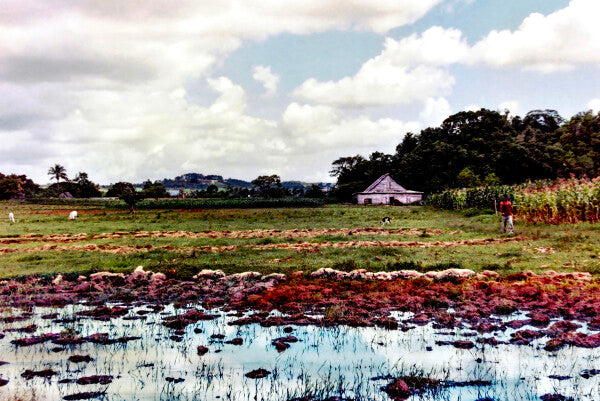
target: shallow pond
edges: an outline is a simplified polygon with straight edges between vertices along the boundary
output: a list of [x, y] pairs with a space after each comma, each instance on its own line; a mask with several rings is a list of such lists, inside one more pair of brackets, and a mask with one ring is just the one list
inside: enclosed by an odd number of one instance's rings
[[[319, 399], [335, 396], [359, 400], [391, 400], [381, 388], [397, 376], [423, 376], [449, 382], [490, 381], [489, 385], [448, 386], [414, 395], [408, 399], [451, 400], [539, 400], [541, 395], [559, 393], [577, 400], [600, 400], [600, 375], [584, 374], [592, 369], [600, 369], [600, 350], [567, 347], [555, 352], [544, 351], [543, 347], [548, 338], [535, 340], [528, 346], [505, 344], [494, 346], [478, 343], [475, 339], [487, 337], [470, 330], [434, 330], [431, 325], [417, 326], [407, 331], [370, 328], [292, 326], [293, 331], [287, 333], [283, 327], [263, 327], [257, 324], [234, 326], [227, 323], [239, 318], [217, 310], [208, 311], [219, 318], [188, 325], [180, 336], [162, 324], [165, 317], [183, 313], [188, 309], [169, 305], [163, 311], [140, 316], [137, 312], [149, 310], [147, 304], [131, 308], [126, 316], [103, 321], [77, 316], [76, 312], [92, 308], [80, 305], [63, 308], [33, 308], [27, 320], [0, 324], [4, 337], [0, 341], [0, 361], [9, 362], [0, 366], [0, 378], [10, 381], [0, 389], [0, 400], [59, 400], [77, 393], [95, 393], [98, 400], [288, 400], [305, 396], [314, 396]], [[107, 332], [109, 338], [140, 337], [123, 343], [103, 344], [84, 342], [80, 344], [57, 345], [50, 341], [28, 346], [15, 346], [12, 340], [66, 331], [81, 337]], [[94, 375], [111, 375], [112, 381], [106, 384], [77, 384], [74, 380]], [[289, 347], [280, 353], [272, 343], [274, 339], [290, 335], [297, 337], [300, 341], [288, 343]], [[471, 340], [477, 345], [469, 349], [460, 349], [450, 345], [438, 345], [438, 341], [450, 342], [457, 340]], [[46, 377], [23, 378], [21, 374], [27, 371], [53, 370], [57, 374]], [[260, 367], [271, 372], [265, 378], [249, 379], [246, 374]], [[92, 361], [75, 363], [67, 359], [75, 354], [91, 356]], [[38, 325], [34, 332], [28, 333], [5, 330], [25, 327], [31, 324]], [[492, 334], [499, 340], [509, 341], [512, 329]], [[1, 316], [18, 315], [23, 311], [6, 309]], [[396, 313], [394, 317], [401, 322], [413, 315]], [[197, 346], [207, 346], [208, 353], [199, 356]], [[242, 345], [226, 343], [234, 338], [242, 338]], [[55, 319], [41, 318], [53, 313], [59, 313]], [[504, 319], [518, 319], [520, 314], [516, 313]]]

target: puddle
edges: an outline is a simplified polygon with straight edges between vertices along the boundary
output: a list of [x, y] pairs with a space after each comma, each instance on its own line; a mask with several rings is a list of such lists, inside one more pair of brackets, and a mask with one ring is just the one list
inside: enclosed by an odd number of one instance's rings
[[[434, 329], [431, 323], [405, 331], [366, 327], [357, 328], [345, 327], [292, 326], [292, 331], [283, 326], [263, 327], [257, 324], [234, 326], [227, 323], [240, 318], [215, 309], [204, 312], [219, 315], [216, 319], [189, 324], [179, 333], [162, 325], [164, 317], [185, 313], [187, 309], [169, 305], [161, 312], [140, 315], [136, 312], [150, 310], [146, 304], [130, 309], [126, 316], [101, 321], [77, 316], [76, 312], [92, 308], [72, 304], [63, 308], [31, 308], [31, 319], [0, 324], [1, 330], [38, 325], [32, 333], [5, 331], [0, 343], [0, 360], [9, 363], [0, 366], [0, 378], [10, 381], [0, 389], [1, 400], [60, 400], [69, 395], [87, 392], [102, 400], [288, 400], [313, 394], [322, 400], [333, 395], [358, 400], [391, 400], [382, 389], [394, 377], [413, 375], [448, 381], [462, 382], [476, 380], [491, 381], [489, 386], [448, 387], [411, 396], [408, 400], [504, 400], [509, 399], [538, 400], [541, 395], [558, 393], [579, 400], [600, 399], [600, 375], [581, 374], [600, 367], [600, 349], [589, 349], [567, 346], [555, 352], [543, 350], [548, 337], [534, 340], [527, 346], [510, 345], [511, 334], [522, 329], [512, 329], [474, 336], [471, 329]], [[80, 344], [58, 345], [48, 341], [39, 344], [17, 347], [10, 341], [67, 330], [78, 338], [108, 332], [108, 338], [140, 337], [123, 343], [103, 344], [84, 342]], [[113, 377], [109, 384], [76, 384], [77, 379], [96, 375]], [[289, 347], [280, 353], [273, 344], [273, 339], [294, 335], [299, 342], [288, 342]], [[28, 369], [34, 371], [50, 369], [57, 374], [47, 377], [34, 377], [28, 380], [20, 375]], [[469, 349], [459, 349], [452, 345], [439, 345], [435, 343], [458, 341], [472, 341], [476, 345]], [[249, 379], [245, 374], [258, 369], [265, 369], [270, 372], [265, 378]], [[504, 344], [492, 346], [476, 341], [493, 336]], [[393, 312], [392, 317], [400, 321], [410, 320], [413, 314]], [[69, 357], [75, 355], [90, 356], [90, 362], [70, 362]], [[524, 314], [515, 313], [502, 321], [526, 318]], [[8, 309], [3, 316], [18, 315], [23, 311]], [[242, 338], [241, 345], [226, 343], [235, 338]], [[199, 345], [209, 349], [203, 356], [198, 354]], [[55, 320], [41, 318], [54, 313], [58, 314]], [[142, 320], [128, 320], [137, 315]], [[222, 340], [210, 336], [223, 335]], [[585, 332], [585, 324], [579, 331]]]

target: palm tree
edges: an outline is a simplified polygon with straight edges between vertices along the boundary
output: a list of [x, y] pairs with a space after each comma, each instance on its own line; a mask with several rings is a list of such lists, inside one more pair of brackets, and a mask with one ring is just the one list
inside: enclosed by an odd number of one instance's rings
[[59, 195], [61, 193], [60, 182], [59, 184], [60, 179], [67, 180], [68, 180], [65, 167], [61, 165], [57, 164], [56, 164], [48, 170], [48, 175], [52, 176], [52, 178], [56, 179], [57, 183], [58, 191]]

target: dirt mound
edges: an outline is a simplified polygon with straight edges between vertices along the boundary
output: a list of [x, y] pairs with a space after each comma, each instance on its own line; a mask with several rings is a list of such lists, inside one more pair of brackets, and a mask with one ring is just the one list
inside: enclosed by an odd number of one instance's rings
[[[179, 231], [152, 231], [118, 232], [89, 235], [85, 233], [71, 234], [54, 234], [48, 235], [30, 234], [14, 237], [6, 237], [0, 238], [0, 244], [11, 244], [37, 242], [69, 243], [83, 241], [102, 239], [141, 238], [227, 238], [231, 239], [276, 237], [285, 238], [310, 238], [318, 236], [355, 235], [390, 235], [417, 236], [423, 234], [424, 229], [393, 229], [371, 228], [344, 228], [336, 229], [332, 228], [318, 229], [308, 229], [278, 230], [251, 230], [229, 231], [214, 231], [208, 230], [201, 232]], [[443, 231], [438, 229], [427, 229], [426, 233], [430, 235], [439, 235]]]
[[127, 254], [145, 252], [152, 250], [163, 250], [179, 252], [191, 252], [195, 251], [206, 252], [229, 252], [242, 248], [258, 250], [285, 249], [301, 252], [316, 252], [323, 248], [355, 248], [378, 247], [401, 247], [405, 248], [416, 247], [421, 248], [467, 246], [498, 244], [512, 242], [527, 241], [526, 237], [512, 237], [508, 238], [491, 238], [450, 241], [356, 241], [334, 242], [320, 242], [282, 243], [244, 246], [235, 245], [223, 246], [176, 247], [171, 245], [161, 246], [154, 246], [150, 244], [133, 246], [121, 245], [99, 244], [75, 245], [65, 245], [47, 244], [29, 248], [16, 248], [0, 247], [0, 254], [41, 252], [50, 251], [70, 251], [103, 252], [117, 254]]

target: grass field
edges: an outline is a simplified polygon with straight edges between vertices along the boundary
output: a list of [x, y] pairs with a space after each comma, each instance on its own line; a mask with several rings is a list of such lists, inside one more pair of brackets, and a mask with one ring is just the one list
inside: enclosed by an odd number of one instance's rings
[[[378, 271], [409, 269], [428, 270], [462, 267], [478, 271], [489, 269], [504, 274], [524, 270], [586, 271], [595, 274], [600, 273], [600, 224], [547, 225], [523, 223], [516, 218], [516, 236], [507, 236], [501, 233], [499, 217], [487, 214], [470, 216], [423, 207], [403, 207], [331, 205], [317, 208], [182, 210], [143, 210], [133, 215], [121, 210], [99, 208], [95, 206], [78, 207], [79, 218], [68, 222], [69, 207], [62, 205], [36, 205], [1, 202], [0, 207], [0, 278], [42, 273], [87, 273], [97, 271], [130, 271], [140, 264], [147, 269], [182, 277], [190, 276], [203, 269], [221, 269], [227, 273], [251, 270], [264, 273], [277, 272], [310, 271], [325, 267], [347, 270], [359, 268]], [[381, 229], [379, 222], [383, 216], [392, 216], [392, 223]], [[15, 214], [17, 224], [9, 224], [7, 215], [10, 210]], [[483, 245], [478, 242], [483, 239], [491, 239]], [[369, 227], [380, 230], [359, 230]], [[115, 232], [119, 235], [101, 235]], [[295, 230], [306, 230], [299, 234]]]

